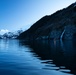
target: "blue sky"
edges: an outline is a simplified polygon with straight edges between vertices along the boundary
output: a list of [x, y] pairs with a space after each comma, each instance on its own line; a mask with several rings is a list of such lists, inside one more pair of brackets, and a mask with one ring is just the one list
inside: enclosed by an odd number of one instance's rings
[[42, 17], [46, 15], [50, 15], [56, 11], [60, 9], [62, 9], [75, 2], [75, 0], [0, 0], [0, 30], [3, 29], [5, 29], [6, 31], [6, 29], [10, 31], [14, 31], [20, 29], [20, 28], [27, 29], [35, 22], [41, 18]]

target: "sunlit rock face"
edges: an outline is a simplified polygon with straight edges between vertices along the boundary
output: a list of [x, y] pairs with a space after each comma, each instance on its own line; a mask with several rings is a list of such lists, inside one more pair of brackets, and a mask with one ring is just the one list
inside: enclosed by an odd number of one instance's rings
[[68, 7], [58, 11], [51, 15], [47, 16], [45, 16], [38, 21], [34, 24], [26, 31], [25, 31], [18, 36], [18, 39], [26, 39], [27, 38], [31, 40], [34, 39], [34, 40], [37, 39], [35, 40], [40, 39], [76, 39], [75, 36], [76, 38], [76, 3], [71, 4], [73, 5], [68, 6]]

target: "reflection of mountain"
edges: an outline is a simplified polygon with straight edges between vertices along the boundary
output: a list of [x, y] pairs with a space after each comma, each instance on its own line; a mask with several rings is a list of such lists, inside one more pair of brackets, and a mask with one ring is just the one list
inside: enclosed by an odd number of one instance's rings
[[48, 16], [45, 16], [38, 21], [34, 24], [26, 31], [19, 35], [21, 36], [17, 37], [20, 39], [30, 39], [30, 40], [34, 39], [38, 40], [36, 39], [72, 39], [76, 37], [76, 3], [74, 3], [68, 7], [63, 9], [64, 10], [60, 10], [53, 14]]
[[32, 42], [26, 42], [28, 43], [24, 42], [19, 42], [23, 45], [28, 45], [31, 49], [32, 47], [32, 51], [30, 51], [34, 53], [34, 56], [36, 56], [40, 58], [42, 60], [53, 60], [53, 64], [56, 64], [57, 67], [65, 66], [65, 69], [69, 69], [72, 71], [70, 72], [76, 74], [76, 70], [75, 72], [76, 68], [76, 46], [75, 45], [76, 41], [63, 41], [65, 42], [59, 41], [55, 41], [57, 40], [51, 41], [49, 41], [45, 40], [47, 41], [42, 41], [38, 42], [40, 41]]

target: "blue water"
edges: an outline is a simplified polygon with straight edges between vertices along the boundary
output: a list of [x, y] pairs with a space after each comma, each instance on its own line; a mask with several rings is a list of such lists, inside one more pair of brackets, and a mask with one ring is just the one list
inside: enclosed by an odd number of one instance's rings
[[25, 41], [13, 40], [0, 40], [0, 75], [71, 75], [76, 74], [75, 69], [76, 71], [76, 60], [75, 60], [76, 55], [76, 51], [75, 40], [74, 42], [72, 41], [67, 41], [69, 42], [65, 41], [64, 42], [62, 41], [40, 41], [32, 42], [34, 41], [30, 42]]

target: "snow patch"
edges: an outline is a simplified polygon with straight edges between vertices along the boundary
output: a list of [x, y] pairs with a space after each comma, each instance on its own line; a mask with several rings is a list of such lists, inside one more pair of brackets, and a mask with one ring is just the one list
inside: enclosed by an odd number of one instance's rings
[[9, 30], [5, 29], [1, 29], [0, 32], [1, 36], [2, 35], [5, 33], [9, 32]]

